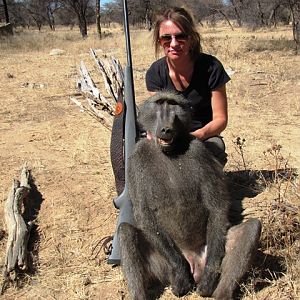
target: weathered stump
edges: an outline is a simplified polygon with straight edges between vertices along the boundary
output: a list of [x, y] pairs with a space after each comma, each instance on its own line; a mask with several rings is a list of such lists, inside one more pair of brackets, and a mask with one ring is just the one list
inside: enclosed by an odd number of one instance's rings
[[5, 261], [3, 272], [3, 283], [1, 287], [0, 294], [3, 294], [7, 286], [10, 281], [15, 281], [19, 272], [27, 270], [27, 246], [32, 226], [32, 221], [25, 222], [22, 215], [25, 209], [27, 197], [30, 191], [30, 171], [25, 167], [22, 168], [20, 181], [14, 180], [12, 187], [6, 202], [4, 211], [8, 237]]

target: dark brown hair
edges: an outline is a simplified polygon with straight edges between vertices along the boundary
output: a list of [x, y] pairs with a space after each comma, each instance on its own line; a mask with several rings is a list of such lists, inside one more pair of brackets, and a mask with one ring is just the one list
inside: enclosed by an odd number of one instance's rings
[[160, 26], [163, 21], [169, 20], [173, 22], [185, 33], [189, 35], [191, 44], [190, 49], [190, 54], [193, 61], [201, 51], [202, 53], [201, 41], [200, 36], [196, 29], [194, 21], [190, 13], [186, 9], [177, 7], [167, 9], [163, 14], [158, 15], [156, 21], [153, 34], [153, 40], [155, 47], [155, 53], [157, 58], [159, 53], [160, 47], [159, 36]]

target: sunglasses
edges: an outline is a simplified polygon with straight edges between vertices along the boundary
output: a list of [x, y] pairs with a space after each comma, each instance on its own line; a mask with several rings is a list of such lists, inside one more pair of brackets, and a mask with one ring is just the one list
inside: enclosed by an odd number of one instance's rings
[[165, 34], [159, 37], [159, 41], [162, 43], [170, 43], [174, 37], [178, 42], [183, 42], [187, 41], [188, 37], [189, 37], [188, 34], [184, 33], [179, 33], [177, 34], [172, 35], [170, 34]]

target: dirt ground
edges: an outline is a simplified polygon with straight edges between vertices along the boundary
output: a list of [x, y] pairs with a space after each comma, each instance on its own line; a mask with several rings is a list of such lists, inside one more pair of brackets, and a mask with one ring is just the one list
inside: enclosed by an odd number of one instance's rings
[[[0, 55], [0, 214], [0, 230], [6, 230], [3, 218], [3, 209], [13, 178], [19, 178], [21, 168], [25, 162], [32, 171], [40, 197], [41, 204], [31, 245], [34, 266], [31, 274], [24, 276], [19, 287], [9, 286], [2, 299], [130, 299], [120, 268], [108, 265], [103, 251], [97, 254], [97, 243], [104, 237], [114, 233], [118, 213], [113, 206], [112, 201], [116, 195], [110, 160], [110, 131], [88, 115], [82, 112], [70, 101], [70, 97], [76, 93], [75, 82], [78, 77], [78, 67], [81, 60], [93, 65], [89, 52], [90, 47], [102, 49], [104, 53], [118, 57], [124, 65], [125, 56], [122, 31], [116, 31], [99, 42], [93, 34], [85, 41], [80, 40], [78, 33], [69, 33], [67, 29], [51, 33], [46, 30], [40, 33], [35, 32], [30, 42], [36, 41], [45, 44], [38, 46], [30, 46], [28, 31], [26, 41], [0, 41], [8, 44], [6, 49], [2, 43]], [[262, 41], [290, 37], [289, 29], [282, 29], [275, 32], [232, 32], [221, 28], [203, 32], [204, 50], [217, 56], [231, 73], [232, 81], [227, 85], [230, 122], [224, 134], [229, 156], [226, 171], [242, 170], [244, 166], [233, 142], [238, 136], [246, 140], [244, 150], [246, 168], [253, 170], [271, 170], [275, 167], [262, 153], [275, 144], [280, 144], [291, 168], [300, 168], [300, 59], [290, 51], [276, 50], [249, 51], [249, 42]], [[155, 57], [146, 31], [137, 31], [132, 33], [133, 41], [133, 62], [137, 101], [141, 101], [147, 96], [144, 83], [145, 72]], [[271, 281], [270, 286], [254, 294], [253, 299], [297, 299], [292, 294], [279, 298]], [[265, 189], [252, 198], [253, 206], [264, 201], [272, 200], [276, 197], [271, 189]], [[7, 239], [6, 234], [0, 241], [0, 265], [4, 258]], [[300, 205], [298, 186], [298, 191], [288, 196], [294, 204]], [[49, 55], [52, 48], [59, 48], [65, 51], [62, 55]], [[176, 299], [168, 289], [161, 299]], [[197, 295], [193, 294], [182, 299], [197, 299]]]

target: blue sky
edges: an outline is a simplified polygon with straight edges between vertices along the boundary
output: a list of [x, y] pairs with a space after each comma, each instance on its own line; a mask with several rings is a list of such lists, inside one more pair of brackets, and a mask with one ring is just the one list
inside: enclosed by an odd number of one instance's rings
[[106, 3], [108, 3], [112, 1], [113, 0], [101, 0], [100, 4], [101, 2], [101, 6], [105, 4]]

